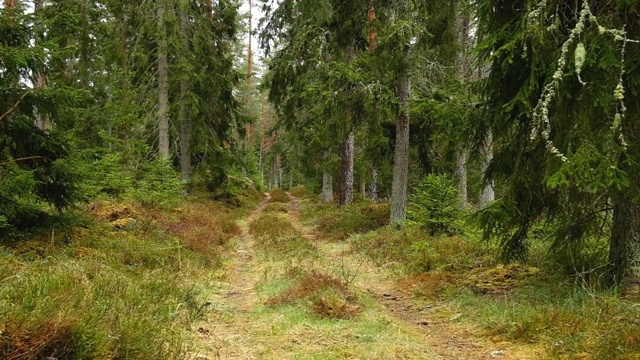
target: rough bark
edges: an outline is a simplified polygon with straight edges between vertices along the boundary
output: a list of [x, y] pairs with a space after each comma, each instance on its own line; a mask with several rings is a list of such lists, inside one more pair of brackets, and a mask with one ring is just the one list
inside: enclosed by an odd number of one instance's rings
[[322, 193], [322, 199], [324, 203], [329, 203], [333, 202], [333, 179], [330, 173], [329, 173], [325, 171], [323, 174]]
[[[180, 81], [180, 106], [179, 110], [180, 132], [180, 155], [181, 177], [183, 181], [189, 181], [192, 170], [190, 149], [192, 136], [192, 130], [193, 126], [189, 114], [189, 109], [187, 101], [187, 96], [190, 86], [187, 76], [183, 75]], [[189, 0], [183, 0], [180, 16], [180, 26], [182, 51], [187, 52], [189, 48], [188, 14]]]
[[[397, 95], [400, 106], [400, 113], [396, 122], [396, 131], [394, 155], [393, 177], [392, 188], [390, 203], [390, 223], [396, 223], [406, 220], [407, 204], [407, 189], [409, 157], [409, 101], [411, 92], [409, 66], [410, 58], [410, 44], [405, 44], [402, 55], [402, 67], [399, 72], [398, 81]], [[408, 7], [407, 0], [401, 1], [401, 17], [408, 18]]]
[[459, 208], [463, 209], [467, 208], [468, 204], [468, 196], [467, 192], [468, 186], [467, 187], [468, 179], [467, 169], [468, 155], [468, 151], [465, 149], [463, 149], [458, 152], [457, 156], [456, 167], [456, 175], [458, 179], [459, 203]]
[[355, 134], [353, 130], [349, 132], [349, 133], [342, 146], [342, 165], [340, 191], [340, 205], [351, 204], [353, 201], [354, 173]]
[[368, 14], [369, 34], [368, 40], [370, 52], [375, 52], [377, 45], [377, 34], [376, 29], [374, 23], [376, 19], [375, 0], [369, 0]]
[[[46, 118], [42, 113], [36, 112], [36, 116], [35, 125], [40, 129], [47, 132], [50, 128], [49, 124]], [[42, 89], [46, 87], [47, 82], [44, 73], [38, 71], [36, 83], [36, 88]], [[34, 10], [37, 17], [42, 10], [44, 0], [34, 0]], [[37, 45], [41, 35], [40, 32], [36, 37], [35, 41]]]
[[158, 24], [158, 78], [158, 91], [159, 95], [158, 106], [159, 147], [159, 157], [163, 160], [168, 160], [170, 152], [169, 133], [169, 88], [168, 79], [169, 75], [168, 60], [168, 46], [165, 22], [164, 23], [165, 9], [165, 3], [161, 0], [157, 8]]
[[494, 189], [493, 182], [486, 179], [487, 170], [489, 165], [492, 160], [493, 156], [493, 144], [492, 135], [490, 132], [485, 139], [485, 142], [483, 148], [483, 155], [481, 169], [482, 173], [485, 178], [485, 184], [481, 193], [479, 201], [479, 208], [484, 208], [488, 205], [495, 200], [495, 194]]
[[619, 165], [622, 170], [626, 172], [631, 180], [628, 187], [617, 191], [613, 196], [613, 219], [610, 244], [609, 261], [611, 268], [610, 285], [618, 285], [624, 294], [639, 295], [640, 289], [640, 184], [637, 180], [640, 176], [640, 168], [637, 164], [631, 163], [626, 159], [638, 159], [640, 155], [640, 123], [635, 116], [633, 121], [629, 121], [624, 130], [629, 146], [626, 153], [620, 160]]
[[611, 274], [610, 285], [619, 285], [623, 292], [638, 294], [640, 287], [640, 202], [636, 199], [640, 186], [632, 186], [636, 188], [635, 195], [627, 196], [621, 196], [614, 204], [613, 223], [610, 246], [609, 259], [611, 266]]

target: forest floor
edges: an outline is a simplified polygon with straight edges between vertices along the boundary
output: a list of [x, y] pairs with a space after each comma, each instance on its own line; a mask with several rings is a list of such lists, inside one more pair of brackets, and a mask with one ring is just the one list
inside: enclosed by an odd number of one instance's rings
[[[464, 315], [458, 312], [453, 303], [442, 302], [426, 303], [415, 298], [395, 280], [391, 271], [374, 265], [364, 256], [350, 251], [348, 242], [324, 241], [316, 228], [305, 224], [300, 219], [300, 200], [292, 196], [275, 211], [269, 211], [270, 197], [268, 194], [259, 206], [239, 223], [242, 233], [235, 240], [234, 249], [223, 266], [225, 275], [212, 290], [209, 296], [214, 314], [196, 325], [198, 350], [192, 355], [196, 359], [458, 359], [539, 359], [544, 357], [543, 350], [533, 345], [518, 344], [487, 338], [472, 325], [457, 320]], [[326, 295], [319, 295], [324, 308], [318, 311], [318, 297], [290, 300], [285, 294], [300, 294], [294, 290], [296, 277], [290, 275], [301, 269], [306, 273], [325, 274], [345, 286], [354, 297], [347, 296], [342, 300], [327, 303]], [[270, 233], [257, 236], [251, 225], [264, 216], [274, 216], [291, 224], [296, 236], [310, 244], [306, 253], [279, 245], [263, 238]], [[334, 317], [338, 308], [355, 310]], [[310, 290], [314, 284], [303, 284], [302, 289]]]

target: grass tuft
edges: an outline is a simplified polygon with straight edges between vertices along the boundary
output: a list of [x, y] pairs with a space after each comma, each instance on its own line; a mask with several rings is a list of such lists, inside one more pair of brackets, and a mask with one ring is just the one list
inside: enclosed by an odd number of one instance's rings
[[341, 319], [348, 319], [357, 315], [362, 309], [355, 296], [350, 290], [347, 283], [332, 276], [316, 271], [307, 272], [296, 268], [294, 272], [289, 272], [289, 275], [294, 274], [295, 277], [294, 284], [283, 292], [269, 299], [266, 304], [273, 307], [288, 304], [302, 304], [307, 306], [310, 313], [324, 318]]

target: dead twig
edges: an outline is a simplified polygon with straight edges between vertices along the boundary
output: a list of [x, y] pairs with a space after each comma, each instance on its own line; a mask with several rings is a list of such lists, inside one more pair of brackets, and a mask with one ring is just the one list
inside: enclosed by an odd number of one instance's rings
[[27, 91], [20, 97], [16, 103], [3, 114], [0, 117], [0, 123], [6, 117], [14, 111], [19, 105], [31, 92], [32, 91]]

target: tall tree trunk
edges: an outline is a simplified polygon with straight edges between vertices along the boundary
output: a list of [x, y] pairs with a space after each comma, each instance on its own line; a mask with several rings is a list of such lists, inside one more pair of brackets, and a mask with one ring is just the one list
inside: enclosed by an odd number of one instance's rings
[[[180, 132], [180, 155], [181, 177], [183, 181], [189, 181], [192, 170], [190, 149], [192, 136], [192, 129], [193, 125], [189, 116], [189, 107], [187, 101], [187, 96], [190, 86], [187, 74], [183, 74], [180, 84], [180, 106], [179, 110]], [[190, 0], [183, 0], [180, 16], [180, 31], [182, 50], [185, 55], [190, 52], [189, 39], [189, 28], [188, 30], [189, 20], [188, 13], [190, 4]]]
[[462, 209], [466, 209], [468, 205], [467, 182], [467, 173], [468, 151], [465, 149], [463, 149], [458, 152], [457, 156], [456, 167], [456, 175], [458, 179], [459, 201], [459, 207]]
[[374, 22], [376, 19], [375, 0], [369, 0], [368, 14], [369, 34], [368, 43], [369, 41], [369, 51], [372, 53], [376, 51], [377, 45], [377, 34]]
[[495, 194], [494, 190], [493, 181], [487, 179], [487, 170], [491, 161], [493, 157], [493, 146], [492, 134], [489, 132], [486, 137], [483, 149], [482, 167], [481, 170], [484, 177], [484, 185], [479, 201], [479, 206], [481, 209], [487, 206], [495, 200]]
[[[45, 116], [37, 111], [35, 125], [40, 129], [44, 131], [49, 130], [49, 125], [47, 120]], [[41, 71], [37, 73], [36, 88], [41, 89], [45, 88], [47, 82], [44, 73]], [[43, 8], [43, 0], [34, 0], [34, 9], [36, 16], [41, 16], [42, 6]], [[36, 45], [38, 45], [40, 38], [43, 34], [39, 30], [36, 35]]]
[[[368, 42], [369, 48], [370, 53], [374, 53], [377, 48], [377, 33], [375, 25], [376, 15], [375, 0], [369, 0], [368, 14], [369, 34]], [[378, 175], [376, 166], [372, 164], [371, 169], [371, 181], [369, 189], [369, 198], [373, 200], [377, 200], [378, 196], [377, 191], [377, 179]], [[377, 108], [374, 108], [374, 117], [377, 117]]]
[[369, 189], [369, 198], [372, 200], [378, 200], [377, 182], [378, 180], [378, 171], [376, 166], [371, 166], [371, 181]]
[[640, 289], [640, 203], [637, 199], [637, 194], [640, 193], [640, 186], [633, 185], [635, 192], [631, 193], [627, 190], [628, 196], [620, 196], [618, 200], [614, 203], [613, 222], [611, 237], [609, 257], [609, 262], [612, 266], [610, 284], [620, 286], [623, 292], [637, 294]]
[[169, 76], [168, 59], [168, 45], [166, 27], [164, 19], [165, 13], [165, 5], [164, 0], [160, 0], [157, 10], [158, 22], [158, 91], [159, 95], [158, 106], [159, 147], [159, 157], [163, 160], [168, 160], [170, 154], [169, 131], [169, 87], [168, 80]]
[[352, 129], [343, 144], [342, 151], [342, 165], [340, 191], [340, 205], [351, 204], [353, 201], [354, 173], [355, 134]]
[[[465, 87], [467, 85], [470, 75], [469, 39], [470, 18], [467, 10], [463, 8], [464, 4], [460, 4], [457, 11], [458, 35], [458, 39], [461, 46], [461, 51], [458, 57], [458, 76]], [[459, 206], [462, 210], [468, 207], [468, 173], [467, 166], [469, 154], [466, 148], [462, 147], [457, 154], [457, 162], [456, 173], [458, 180], [458, 187], [460, 199]]]
[[640, 295], [640, 197], [640, 184], [637, 180], [640, 176], [640, 167], [635, 163], [629, 163], [628, 159], [638, 159], [640, 155], [640, 122], [635, 115], [627, 124], [623, 131], [629, 145], [626, 154], [619, 160], [619, 167], [626, 172], [631, 180], [628, 187], [617, 191], [613, 196], [613, 218], [610, 244], [609, 261], [611, 268], [610, 285], [619, 285], [624, 294]]
[[[402, 55], [402, 64], [398, 75], [397, 95], [400, 106], [400, 113], [396, 122], [396, 129], [392, 189], [390, 203], [390, 223], [396, 223], [406, 220], [407, 204], [408, 171], [409, 169], [409, 115], [410, 111], [409, 106], [409, 102], [411, 90], [409, 64], [410, 60], [410, 44], [405, 44]], [[400, 18], [405, 19], [409, 18], [407, 0], [401, 0]]]

